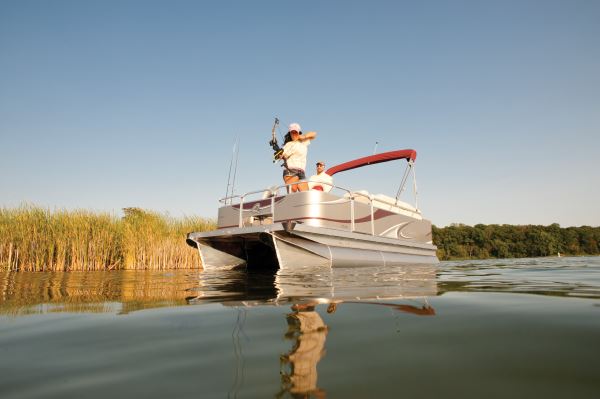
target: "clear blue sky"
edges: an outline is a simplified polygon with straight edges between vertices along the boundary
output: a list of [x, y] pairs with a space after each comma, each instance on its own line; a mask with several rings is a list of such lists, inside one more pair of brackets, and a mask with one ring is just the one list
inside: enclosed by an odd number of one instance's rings
[[[309, 150], [309, 173], [317, 159], [325, 159], [329, 166], [371, 153], [377, 140], [379, 151], [416, 148], [419, 203], [425, 216], [438, 226], [461, 223], [600, 225], [600, 1], [293, 1], [0, 1], [0, 6], [0, 206], [11, 207], [26, 202], [54, 208], [81, 208], [119, 212], [122, 207], [137, 206], [178, 216], [183, 214], [215, 217], [219, 198], [224, 195], [233, 142], [238, 135], [241, 143], [236, 192], [253, 190], [281, 182], [281, 168], [271, 163], [270, 130], [275, 116], [319, 133]], [[405, 164], [396, 162], [336, 176], [336, 184], [394, 195]]]

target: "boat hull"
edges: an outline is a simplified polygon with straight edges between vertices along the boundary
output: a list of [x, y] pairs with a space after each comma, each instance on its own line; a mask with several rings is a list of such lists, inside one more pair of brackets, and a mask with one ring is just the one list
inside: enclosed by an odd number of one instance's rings
[[188, 244], [199, 250], [203, 268], [227, 268], [242, 267], [255, 268], [294, 269], [306, 266], [342, 267], [389, 266], [412, 264], [437, 264], [436, 246], [431, 244], [390, 238], [290, 222], [291, 223], [278, 223], [261, 226], [222, 229], [210, 232], [190, 233], [187, 239]]

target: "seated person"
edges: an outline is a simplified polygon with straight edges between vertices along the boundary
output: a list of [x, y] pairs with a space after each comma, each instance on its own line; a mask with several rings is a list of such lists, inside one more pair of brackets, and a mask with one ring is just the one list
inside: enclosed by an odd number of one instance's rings
[[310, 177], [309, 182], [309, 188], [314, 190], [318, 190], [322, 191], [327, 192], [331, 191], [333, 184], [333, 178], [325, 173], [325, 163], [322, 161], [318, 161], [316, 165], [317, 172], [318, 173]]
[[278, 192], [278, 187], [276, 186], [271, 186], [264, 191], [262, 195], [262, 199], [269, 199], [269, 198], [277, 196]]

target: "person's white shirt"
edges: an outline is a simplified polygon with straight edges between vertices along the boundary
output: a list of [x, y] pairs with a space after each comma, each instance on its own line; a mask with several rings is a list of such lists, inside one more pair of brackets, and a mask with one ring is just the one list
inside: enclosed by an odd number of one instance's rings
[[310, 144], [310, 140], [301, 141], [297, 140], [295, 141], [291, 141], [285, 144], [283, 148], [283, 154], [286, 158], [286, 162], [288, 169], [299, 169], [304, 171], [306, 166], [307, 152], [307, 148]]
[[[309, 182], [309, 189], [313, 189], [316, 186], [321, 186], [324, 192], [328, 192], [331, 191], [333, 183], [333, 178], [325, 172], [321, 172], [310, 177]], [[321, 184], [326, 183], [328, 184]]]

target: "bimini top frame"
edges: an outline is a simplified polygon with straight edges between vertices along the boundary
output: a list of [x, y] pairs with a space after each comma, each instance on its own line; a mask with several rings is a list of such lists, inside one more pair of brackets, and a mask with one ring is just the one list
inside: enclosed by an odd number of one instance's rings
[[400, 184], [396, 197], [396, 203], [405, 188], [408, 177], [411, 171], [413, 178], [413, 186], [415, 206], [418, 210], [418, 196], [414, 164], [417, 155], [416, 151], [412, 149], [405, 149], [386, 152], [360, 158], [337, 165], [330, 168], [325, 172], [329, 175], [332, 176], [337, 173], [350, 170], [369, 165], [402, 159], [406, 159], [408, 164]]
[[415, 150], [409, 149], [399, 150], [376, 154], [364, 157], [334, 166], [328, 169], [326, 173], [331, 176], [337, 173], [361, 167], [374, 164], [396, 160], [401, 159], [406, 159], [410, 163], [414, 163], [417, 154]]

